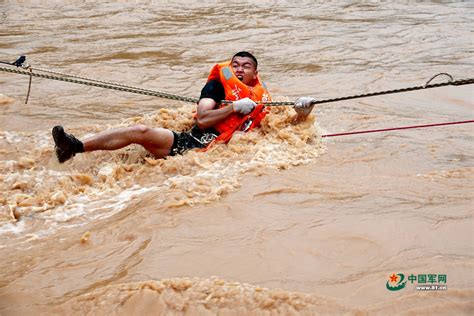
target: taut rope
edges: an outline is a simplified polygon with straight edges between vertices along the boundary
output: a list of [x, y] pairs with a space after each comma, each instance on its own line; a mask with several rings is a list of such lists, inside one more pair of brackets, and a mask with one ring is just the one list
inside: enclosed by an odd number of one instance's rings
[[[33, 68], [25, 62], [26, 57], [22, 55], [19, 59], [12, 63], [0, 61], [1, 64], [6, 64], [10, 67], [0, 67], [0, 71], [25, 75], [30, 77], [28, 92], [28, 97], [31, 89], [31, 81], [32, 77], [36, 77], [67, 82], [127, 92], [186, 102], [197, 103], [200, 99], [185, 96], [148, 89], [107, 81], [67, 74], [59, 72], [38, 68]], [[453, 86], [460, 86], [474, 83], [474, 78], [453, 80], [452, 76], [446, 73], [439, 73], [432, 77], [423, 85], [391, 90], [386, 90], [377, 92], [325, 99], [317, 100], [312, 104], [318, 104], [336, 102], [346, 100], [398, 93], [434, 88], [452, 85]], [[268, 106], [293, 106], [295, 101], [270, 101], [262, 103]], [[431, 81], [441, 75], [449, 77], [449, 81], [441, 83], [430, 84]], [[222, 103], [228, 103], [231, 101], [222, 100]], [[25, 69], [25, 70], [13, 68], [13, 66]]]
[[421, 125], [403, 126], [391, 128], [377, 129], [358, 131], [338, 133], [332, 134], [328, 134], [322, 135], [323, 138], [328, 137], [333, 137], [353, 135], [360, 134], [374, 133], [392, 131], [400, 130], [413, 129], [433, 127], [439, 126], [454, 125], [474, 123], [474, 120], [468, 120], [466, 121], [446, 122]]

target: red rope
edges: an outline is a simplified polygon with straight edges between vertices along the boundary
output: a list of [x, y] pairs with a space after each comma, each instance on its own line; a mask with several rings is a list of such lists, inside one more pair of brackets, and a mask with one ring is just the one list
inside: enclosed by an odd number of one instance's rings
[[474, 123], [474, 120], [469, 120], [467, 121], [462, 121], [452, 122], [440, 123], [428, 124], [424, 125], [406, 126], [392, 128], [378, 129], [370, 130], [358, 131], [341, 133], [331, 134], [322, 135], [322, 137], [331, 137], [342, 136], [358, 134], [373, 133], [390, 131], [399, 130], [411, 129], [422, 128], [432, 127], [439, 126], [452, 125], [459, 124]]

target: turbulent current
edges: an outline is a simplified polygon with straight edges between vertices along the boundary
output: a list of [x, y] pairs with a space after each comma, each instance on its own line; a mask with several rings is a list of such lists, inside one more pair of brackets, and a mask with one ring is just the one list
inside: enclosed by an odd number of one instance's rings
[[[112, 152], [99, 151], [77, 155], [69, 162], [58, 164], [50, 129], [57, 124], [82, 139], [105, 129], [141, 124], [181, 131], [193, 126], [194, 104], [33, 77], [27, 105], [28, 76], [0, 71], [0, 315], [326, 315], [433, 314], [468, 315], [474, 312], [474, 195], [474, 123], [327, 138], [323, 135], [353, 131], [474, 120], [473, 86], [446, 87], [318, 105], [306, 121], [295, 123], [295, 112], [290, 106], [273, 106], [260, 127], [249, 133], [237, 133], [227, 145], [217, 145], [207, 152], [193, 151], [164, 159], [155, 159], [137, 144]], [[254, 53], [259, 61], [259, 73], [275, 100], [291, 101], [302, 95], [321, 99], [422, 85], [436, 73], [448, 73], [456, 79], [473, 78], [473, 2], [357, 2], [236, 1], [157, 1], [132, 3], [0, 1], [0, 61], [11, 62], [23, 54], [33, 67], [197, 98], [213, 65], [244, 49]], [[448, 80], [441, 76], [434, 83]]]

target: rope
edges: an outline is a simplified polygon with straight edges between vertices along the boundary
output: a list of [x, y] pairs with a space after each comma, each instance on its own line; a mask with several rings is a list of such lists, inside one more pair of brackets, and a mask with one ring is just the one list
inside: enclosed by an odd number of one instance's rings
[[[26, 57], [22, 56], [16, 61], [11, 63], [0, 61], [0, 64], [5, 64], [11, 66], [21, 67], [30, 71], [0, 67], [0, 71], [21, 74], [29, 76], [29, 83], [26, 104], [28, 101], [31, 89], [32, 77], [36, 77], [67, 82], [121, 91], [157, 97], [186, 102], [197, 103], [199, 99], [168, 93], [117, 83], [72, 75], [54, 71], [38, 68], [33, 68], [25, 62]], [[446, 73], [438, 73], [429, 79], [424, 85], [369, 93], [335, 98], [316, 100], [311, 104], [318, 104], [335, 102], [360, 98], [399, 93], [439, 87], [452, 85], [457, 86], [465, 85], [474, 83], [474, 78], [454, 80], [450, 74]], [[322, 135], [322, 138], [343, 136], [359, 134], [374, 133], [399, 130], [423, 128], [449, 125], [474, 123], [474, 120], [465, 121], [438, 123], [422, 125], [406, 126], [391, 128], [357, 131]], [[262, 102], [267, 106], [294, 106], [294, 101], [271, 101], [269, 102]], [[430, 84], [435, 78], [442, 75], [448, 77], [449, 81], [444, 83]], [[227, 100], [222, 100], [222, 104], [232, 102]], [[53, 75], [43, 74], [38, 72], [48, 73]]]
[[[152, 90], [129, 86], [111, 82], [92, 79], [71, 75], [66, 74], [59, 76], [44, 74], [36, 72], [30, 72], [23, 70], [8, 68], [4, 67], [0, 67], [0, 71], [19, 74], [48, 79], [61, 81], [97, 87], [133, 93], [164, 98], [169, 99], [188, 102], [194, 103], [198, 102], [198, 99]], [[43, 70], [35, 69], [37, 71], [41, 71]], [[55, 72], [48, 71], [47, 72], [53, 73]]]
[[[432, 88], [436, 88], [449, 85], [458, 86], [472, 84], [474, 83], [474, 78], [453, 80], [448, 82], [433, 84], [429, 84], [429, 81], [442, 74], [438, 74], [433, 77], [424, 85], [398, 89], [388, 90], [382, 91], [363, 94], [354, 95], [342, 97], [318, 100], [311, 103], [314, 104], [318, 104], [335, 102], [354, 99], [361, 98], [390, 94], [420, 90]], [[278, 106], [283, 106], [294, 105], [294, 102], [286, 102], [275, 102], [265, 103], [265, 105]]]
[[108, 81], [98, 80], [93, 78], [85, 77], [78, 76], [49, 70], [38, 68], [31, 68], [34, 70], [42, 72], [54, 74], [59, 75], [65, 77], [75, 78], [88, 81], [94, 82], [111, 85], [118, 86], [126, 88], [133, 89], [141, 91], [151, 91], [156, 92], [156, 91], [144, 89], [139, 87], [121, 84]]
[[[29, 68], [30, 71], [21, 70], [4, 67], [0, 67], [0, 71], [21, 74], [30, 76], [30, 87], [31, 85], [31, 77], [37, 77], [67, 82], [103, 88], [133, 93], [193, 103], [197, 103], [199, 99], [168, 93], [107, 81], [98, 80], [93, 78], [83, 77], [37, 68], [31, 68], [29, 65], [25, 67], [24, 63], [19, 65], [18, 61], [13, 63], [0, 62], [4, 64], [13, 65], [19, 67]], [[446, 73], [439, 73], [428, 80], [424, 85], [369, 93], [326, 99], [316, 100], [311, 104], [321, 104], [368, 97], [406, 92], [452, 85], [457, 86], [465, 85], [474, 83], [474, 78], [453, 80], [452, 76]], [[270, 101], [261, 103], [267, 106], [293, 106], [295, 101]], [[430, 84], [431, 81], [441, 75], [448, 76], [450, 80], [446, 82], [434, 84]], [[232, 102], [227, 100], [222, 100], [222, 104]], [[38, 72], [50, 73], [55, 75], [42, 74]], [[38, 71], [33, 73], [33, 70]]]
[[460, 124], [474, 123], [474, 120], [468, 120], [466, 121], [449, 122], [441, 123], [436, 123], [423, 125], [405, 126], [392, 128], [378, 129], [368, 130], [349, 132], [340, 133], [332, 134], [328, 134], [322, 135], [323, 138], [328, 137], [334, 137], [352, 135], [359, 134], [374, 133], [390, 131], [401, 130], [412, 129], [423, 128], [439, 126], [453, 125]]
[[[25, 102], [26, 105], [28, 102], [31, 90], [32, 78], [32, 77], [30, 74], [29, 78], [29, 82], [27, 94]], [[30, 72], [31, 74], [32, 70], [31, 67], [30, 69], [29, 67]]]
[[435, 75], [426, 82], [424, 86], [425, 87], [433, 80], [437, 77], [443, 75], [448, 77], [449, 78], [449, 82], [450, 82], [454, 81], [453, 77], [450, 74], [446, 73], [439, 73]]

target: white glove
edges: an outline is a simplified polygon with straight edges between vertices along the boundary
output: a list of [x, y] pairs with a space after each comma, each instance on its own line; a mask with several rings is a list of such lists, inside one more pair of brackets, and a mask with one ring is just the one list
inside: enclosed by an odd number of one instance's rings
[[306, 115], [306, 116], [310, 114], [314, 106], [313, 102], [317, 102], [315, 101], [317, 100], [311, 97], [300, 97], [295, 101], [295, 105], [293, 107], [297, 113], [302, 115]]
[[245, 115], [251, 112], [255, 108], [256, 104], [254, 101], [247, 97], [248, 98], [246, 98], [236, 101], [233, 102], [233, 109], [234, 111]]

